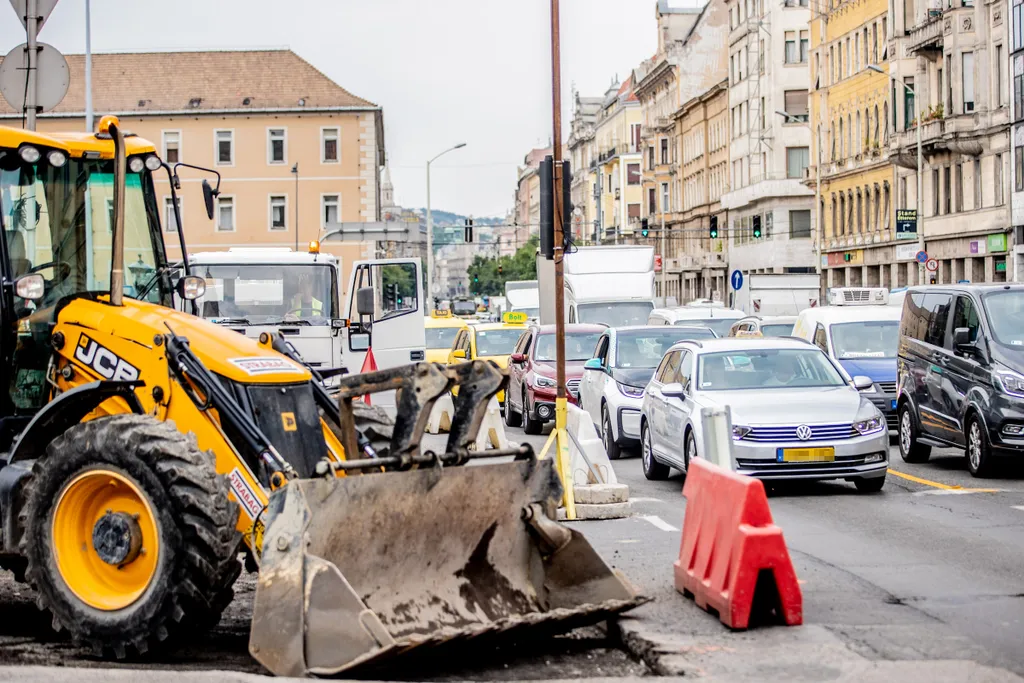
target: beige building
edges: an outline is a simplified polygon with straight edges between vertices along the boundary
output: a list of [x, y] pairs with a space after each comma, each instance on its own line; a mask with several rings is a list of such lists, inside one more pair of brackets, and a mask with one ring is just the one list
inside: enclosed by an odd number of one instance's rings
[[574, 92], [574, 106], [567, 145], [572, 172], [571, 197], [574, 208], [574, 239], [580, 244], [589, 244], [595, 242], [598, 228], [601, 223], [598, 212], [600, 193], [595, 191], [597, 180], [598, 153], [595, 138], [597, 116], [602, 107], [603, 97], [583, 97]]
[[525, 155], [523, 165], [517, 169], [517, 184], [515, 196], [514, 220], [517, 230], [515, 235], [526, 240], [531, 234], [539, 234], [540, 214], [540, 179], [538, 173], [539, 166], [545, 157], [552, 154], [552, 147], [538, 148], [533, 149]]
[[638, 227], [642, 210], [642, 180], [640, 141], [642, 116], [639, 102], [633, 90], [632, 75], [624, 82], [610, 87], [597, 114], [594, 129], [594, 144], [597, 152], [596, 183], [593, 193], [599, 206], [597, 214], [599, 219], [597, 236], [605, 241], [615, 241], [634, 232]]
[[[212, 175], [182, 168], [181, 210], [188, 251], [220, 250], [233, 247], [282, 246], [305, 248], [308, 242], [319, 238], [326, 223], [379, 221], [381, 202], [378, 174], [385, 161], [382, 108], [345, 90], [290, 50], [102, 54], [93, 54], [93, 97], [96, 120], [103, 114], [117, 114], [126, 130], [152, 141], [165, 162], [179, 161], [216, 170], [222, 179], [213, 221], [207, 219], [200, 184], [204, 178], [215, 180]], [[38, 128], [41, 132], [84, 128], [84, 56], [68, 55], [71, 87], [58, 108], [39, 117]], [[171, 259], [181, 256], [178, 239], [173, 233], [173, 217], [166, 175], [155, 174], [168, 254]], [[374, 242], [323, 245], [342, 260], [346, 280], [352, 261], [374, 256]], [[7, 125], [20, 125], [21, 114], [0, 102], [0, 120]]]

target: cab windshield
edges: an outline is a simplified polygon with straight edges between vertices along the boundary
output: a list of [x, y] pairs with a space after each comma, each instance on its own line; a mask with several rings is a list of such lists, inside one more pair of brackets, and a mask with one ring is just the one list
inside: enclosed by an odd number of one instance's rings
[[448, 327], [425, 328], [425, 344], [427, 349], [450, 349], [458, 333], [461, 328], [452, 326]]
[[[16, 150], [0, 149], [0, 215], [14, 279], [33, 271], [40, 273], [45, 279], [44, 297], [37, 302], [17, 301], [18, 306], [33, 310], [51, 306], [62, 297], [82, 292], [109, 293], [112, 240], [114, 175], [112, 160], [70, 159], [60, 167], [51, 166], [44, 153], [36, 164], [24, 163]], [[142, 297], [154, 303], [170, 304], [170, 280], [165, 277], [154, 277], [165, 260], [150, 175], [128, 172], [126, 179], [124, 231], [125, 297]]]
[[987, 317], [996, 342], [1000, 344], [1019, 348], [1024, 346], [1024, 290], [1015, 289], [992, 292], [984, 295], [983, 302], [988, 314]]
[[192, 272], [206, 279], [206, 293], [198, 302], [202, 316], [216, 322], [237, 325], [251, 325], [293, 323], [315, 325], [329, 325], [332, 317], [337, 317], [338, 306], [337, 285], [333, 269], [330, 265], [308, 264], [279, 265], [271, 264], [193, 264]]
[[895, 358], [897, 354], [899, 331], [899, 321], [867, 321], [832, 324], [830, 328], [835, 358], [845, 360], [863, 358]]

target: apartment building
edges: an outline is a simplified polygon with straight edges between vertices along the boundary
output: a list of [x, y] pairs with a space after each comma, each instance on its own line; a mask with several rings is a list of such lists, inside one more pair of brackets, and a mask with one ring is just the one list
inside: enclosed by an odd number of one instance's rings
[[517, 186], [514, 201], [514, 221], [516, 226], [521, 229], [525, 229], [528, 235], [539, 233], [540, 217], [540, 178], [538, 172], [539, 166], [546, 156], [552, 155], [552, 146], [541, 148], [535, 148], [529, 151], [524, 157], [523, 165], [517, 168]]
[[1012, 121], [1012, 170], [1009, 191], [1011, 199], [1011, 218], [1014, 236], [1014, 254], [1012, 275], [1013, 281], [1020, 281], [1024, 276], [1024, 218], [1024, 0], [1011, 0], [1010, 11], [1011, 18], [1006, 22], [1008, 27], [1008, 37], [1011, 53], [1009, 69], [1012, 107], [1010, 114]]
[[[892, 112], [889, 154], [896, 167], [896, 208], [919, 209], [928, 255], [938, 261], [938, 270], [928, 276], [928, 281], [951, 284], [965, 279], [972, 282], [1001, 282], [1013, 279], [1013, 240], [1008, 182], [1011, 175], [1009, 54], [1012, 50], [1006, 17], [1008, 3], [953, 0], [934, 6], [912, 0], [893, 0], [892, 27], [895, 38], [888, 68], [891, 83]], [[923, 144], [922, 201], [918, 201], [916, 138], [919, 133]], [[908, 263], [898, 269], [907, 271], [906, 284], [917, 282], [917, 263]]]
[[628, 235], [632, 235], [641, 218], [641, 204], [642, 200], [640, 139], [641, 133], [641, 107], [635, 93], [631, 74], [622, 84], [614, 83], [605, 94], [594, 125], [594, 142], [597, 152], [595, 181], [592, 191], [597, 206], [598, 228], [596, 237], [601, 240], [615, 242]]
[[601, 205], [598, 200], [602, 193], [595, 190], [598, 177], [598, 154], [596, 142], [596, 130], [597, 116], [602, 107], [604, 97], [585, 97], [574, 91], [573, 96], [573, 116], [570, 123], [570, 132], [567, 142], [568, 156], [573, 174], [571, 186], [571, 199], [575, 210], [574, 223], [574, 238], [579, 243], [599, 243], [599, 229], [602, 222], [599, 211]]
[[810, 160], [811, 131], [808, 122], [810, 20], [809, 0], [725, 0], [729, 18], [729, 80], [728, 101], [730, 125], [729, 156], [730, 189], [721, 198], [722, 207], [729, 211], [728, 240], [729, 268], [758, 273], [813, 272], [815, 254], [811, 246], [813, 194], [803, 183]]
[[868, 69], [869, 64], [887, 72], [892, 28], [889, 21], [889, 4], [883, 0], [860, 0], [854, 3], [831, 0], [817, 8], [810, 24], [812, 54], [810, 103], [812, 168], [808, 171], [809, 185], [813, 187], [820, 173], [820, 198], [816, 214], [823, 217], [820, 238], [820, 264], [824, 286], [874, 286], [895, 287], [907, 285], [908, 269], [896, 261], [907, 255], [905, 246], [898, 249], [895, 237], [893, 193], [894, 171], [888, 156], [890, 137], [890, 80], [887, 74]]
[[[96, 115], [117, 114], [126, 130], [156, 143], [160, 156], [169, 163], [181, 161], [215, 170], [222, 178], [213, 221], [207, 219], [200, 184], [208, 175], [182, 168], [180, 205], [188, 250], [198, 251], [257, 246], [301, 247], [320, 236], [326, 225], [342, 221], [379, 221], [381, 204], [379, 172], [385, 161], [382, 108], [347, 91], [290, 50], [226, 51], [94, 54], [92, 58], [93, 99]], [[37, 128], [42, 132], [85, 128], [84, 56], [67, 55], [71, 86], [63, 101], [53, 111], [40, 115]], [[181, 255], [174, 227], [168, 180], [155, 174], [169, 258]], [[353, 261], [375, 254], [374, 242], [324, 244], [323, 249], [340, 257], [346, 273]], [[21, 115], [0, 101], [0, 120], [9, 125], [19, 125]]]

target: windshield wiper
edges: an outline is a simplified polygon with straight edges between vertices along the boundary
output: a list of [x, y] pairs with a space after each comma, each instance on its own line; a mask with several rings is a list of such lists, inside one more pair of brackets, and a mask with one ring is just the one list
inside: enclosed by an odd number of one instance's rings
[[252, 325], [248, 318], [242, 317], [236, 317], [234, 318], [207, 318], [216, 324], [223, 325]]
[[279, 319], [281, 320], [276, 320], [266, 321], [259, 324], [264, 325], [300, 325], [311, 326], [312, 324], [307, 320], [299, 319], [291, 320]]
[[145, 296], [159, 280], [160, 276], [169, 270], [181, 267], [180, 263], [169, 264], [171, 263], [158, 267], [148, 281], [140, 288], [136, 292], [133, 298], [137, 300], [143, 300]]

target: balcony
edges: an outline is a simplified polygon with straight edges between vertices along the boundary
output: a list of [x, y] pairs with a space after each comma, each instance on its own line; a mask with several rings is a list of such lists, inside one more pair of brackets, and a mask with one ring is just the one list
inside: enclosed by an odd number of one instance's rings
[[721, 206], [726, 209], [737, 209], [751, 203], [772, 197], [800, 197], [809, 196], [813, 194], [802, 182], [802, 178], [789, 178], [785, 172], [769, 172], [755, 177], [750, 184], [743, 187], [731, 190], [721, 196]]
[[943, 47], [943, 22], [941, 12], [933, 15], [930, 10], [930, 17], [924, 24], [914, 27], [903, 40], [907, 56], [914, 56], [919, 52], [941, 51]]

